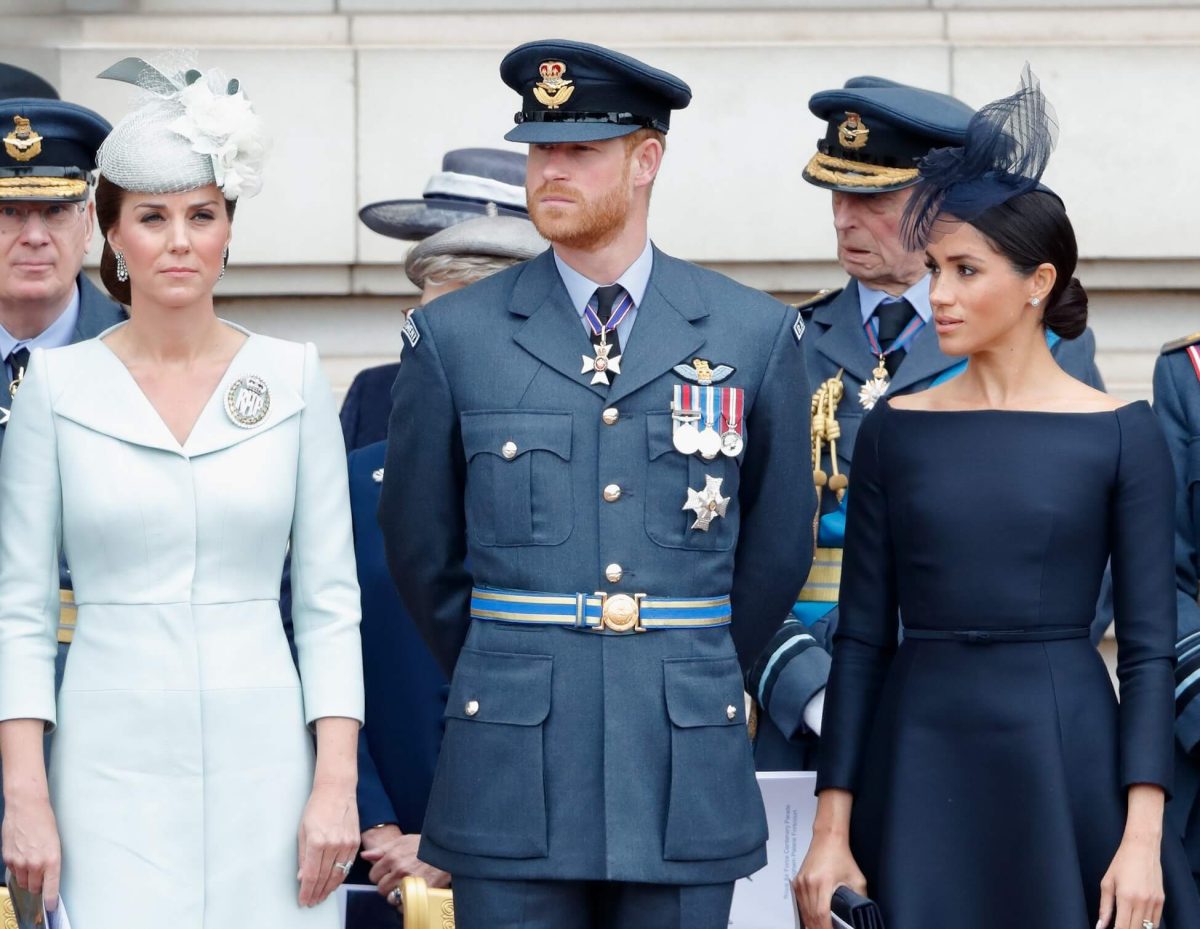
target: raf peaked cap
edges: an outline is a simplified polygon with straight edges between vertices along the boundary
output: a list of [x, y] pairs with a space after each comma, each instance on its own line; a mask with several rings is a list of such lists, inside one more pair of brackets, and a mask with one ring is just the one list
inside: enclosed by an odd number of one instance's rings
[[804, 179], [818, 187], [856, 193], [886, 192], [911, 186], [918, 181], [918, 162], [933, 149], [963, 145], [973, 108], [951, 96], [876, 77], [866, 76], [851, 78], [843, 88], [818, 92], [809, 99], [810, 112], [828, 123], [825, 137], [817, 142], [818, 150], [803, 171]]
[[691, 88], [677, 77], [621, 53], [587, 43], [564, 40], [545, 40], [523, 44], [505, 55], [499, 70], [504, 83], [522, 95], [522, 110], [514, 116], [517, 124], [504, 138], [514, 142], [545, 143], [597, 141], [625, 136], [641, 128], [652, 128], [665, 133], [669, 128], [671, 111], [686, 107], [691, 99]]
[[4, 150], [0, 153], [0, 201], [31, 200], [57, 200], [80, 201], [87, 199], [90, 172], [95, 171], [97, 150], [112, 128], [104, 118], [87, 108], [55, 99], [11, 98], [0, 100], [0, 135]]
[[36, 74], [25, 69], [10, 64], [0, 63], [0, 99], [17, 97], [24, 98], [37, 98], [58, 99], [59, 95], [54, 87], [48, 82]]
[[358, 212], [362, 222], [374, 231], [386, 236], [407, 240], [420, 240], [462, 221], [486, 215], [526, 217], [525, 181], [526, 157], [522, 152], [485, 148], [449, 150], [443, 157], [442, 170], [431, 177], [421, 199], [404, 199], [375, 202], [364, 207]]

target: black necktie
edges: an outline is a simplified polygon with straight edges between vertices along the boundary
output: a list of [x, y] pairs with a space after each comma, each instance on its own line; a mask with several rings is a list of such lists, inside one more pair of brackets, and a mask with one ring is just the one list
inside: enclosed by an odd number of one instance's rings
[[7, 401], [11, 400], [28, 366], [30, 353], [27, 347], [21, 346], [14, 349], [5, 360], [8, 369], [9, 379], [9, 387]]
[[[596, 308], [596, 314], [602, 325], [606, 325], [611, 318], [614, 307], [624, 293], [624, 289], [619, 283], [605, 286], [599, 287], [595, 290]], [[613, 347], [609, 354], [610, 358], [622, 354], [618, 332], [614, 329], [606, 334], [606, 342]], [[593, 333], [592, 340], [593, 344], [600, 344], [600, 336]]]
[[[913, 306], [904, 297], [894, 300], [886, 300], [877, 307], [874, 314], [879, 322], [877, 336], [881, 349], [888, 350], [912, 319], [916, 312]], [[884, 361], [889, 376], [893, 376], [906, 354], [906, 349], [901, 348], [887, 354]]]

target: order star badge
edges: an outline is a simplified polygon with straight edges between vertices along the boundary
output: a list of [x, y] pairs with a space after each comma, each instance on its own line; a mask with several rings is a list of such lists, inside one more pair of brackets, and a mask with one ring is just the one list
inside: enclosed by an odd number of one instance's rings
[[594, 372], [590, 384], [610, 385], [609, 375], [610, 371], [614, 375], [620, 374], [620, 363], [621, 355], [609, 356], [614, 346], [606, 341], [593, 346], [595, 357], [581, 356], [583, 363], [581, 374]]
[[725, 517], [730, 498], [721, 496], [720, 491], [723, 479], [705, 475], [705, 487], [703, 491], [697, 491], [688, 487], [688, 499], [682, 509], [694, 512], [697, 517], [690, 528], [708, 532], [711, 523], [715, 517]]

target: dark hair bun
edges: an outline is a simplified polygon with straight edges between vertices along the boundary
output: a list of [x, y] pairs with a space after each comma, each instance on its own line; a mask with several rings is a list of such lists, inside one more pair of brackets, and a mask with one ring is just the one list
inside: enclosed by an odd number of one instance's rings
[[1044, 326], [1062, 338], [1069, 340], [1076, 338], [1083, 334], [1087, 326], [1088, 308], [1088, 294], [1078, 279], [1073, 276], [1059, 293], [1051, 292], [1051, 300], [1043, 314]]

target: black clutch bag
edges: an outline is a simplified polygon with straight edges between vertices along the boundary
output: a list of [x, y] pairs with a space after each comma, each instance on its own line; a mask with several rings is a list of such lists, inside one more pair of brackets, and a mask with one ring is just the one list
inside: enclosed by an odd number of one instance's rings
[[840, 886], [833, 894], [831, 905], [832, 920], [834, 929], [885, 929], [879, 906], [868, 898], [856, 893], [845, 886]]

